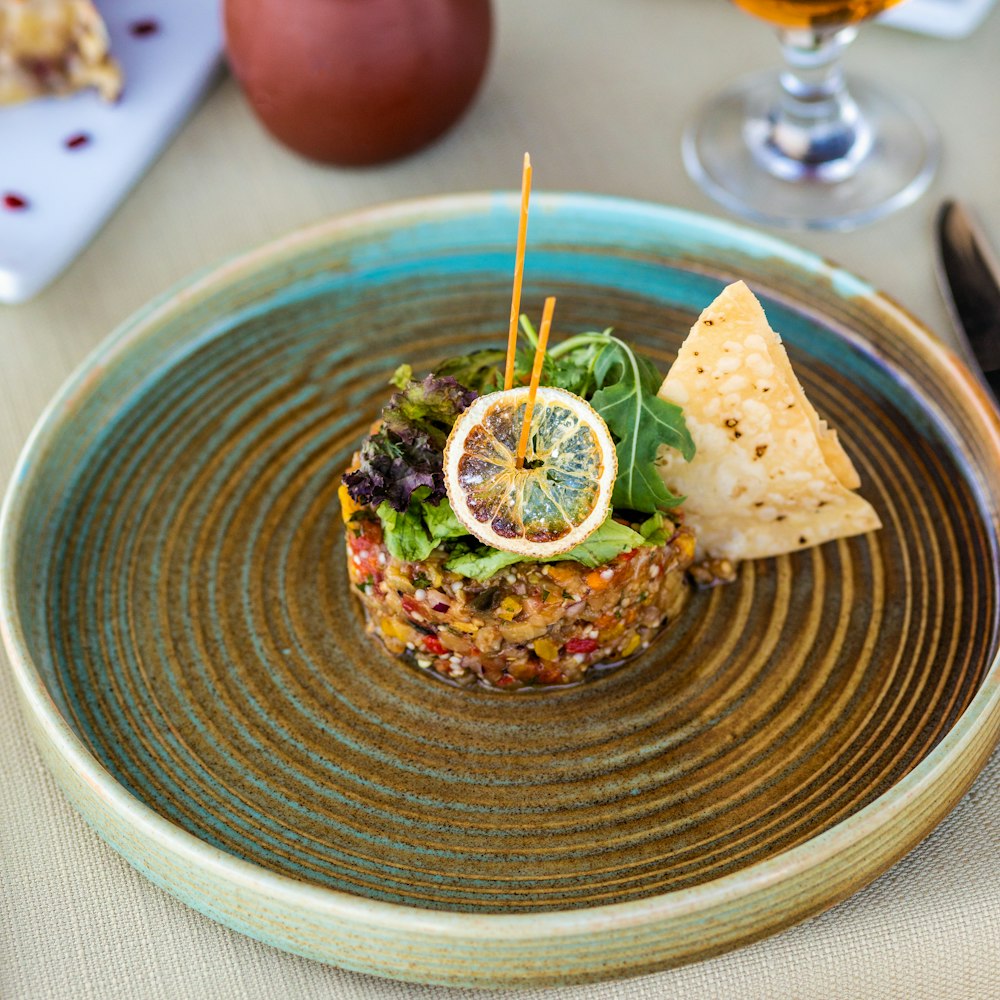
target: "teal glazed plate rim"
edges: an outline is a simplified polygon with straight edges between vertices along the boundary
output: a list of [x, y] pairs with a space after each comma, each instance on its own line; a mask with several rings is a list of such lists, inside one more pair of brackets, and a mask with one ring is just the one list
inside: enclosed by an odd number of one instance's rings
[[480, 987], [555, 985], [628, 977], [699, 960], [757, 940], [828, 908], [872, 881], [930, 833], [966, 792], [1000, 738], [999, 637], [1000, 421], [978, 380], [914, 318], [862, 280], [811, 254], [747, 228], [669, 207], [587, 194], [539, 194], [533, 199], [525, 275], [525, 310], [536, 315], [546, 293], [559, 296], [556, 336], [611, 325], [666, 367], [695, 316], [727, 282], [742, 277], [759, 295], [817, 409], [837, 427], [885, 526], [881, 532], [742, 567], [737, 583], [698, 594], [656, 644], [630, 664], [570, 691], [506, 695], [450, 688], [372, 647], [348, 590], [336, 483], [382, 401], [391, 370], [405, 359], [421, 370], [451, 353], [504, 338], [519, 198], [501, 193], [446, 196], [377, 207], [301, 231], [191, 278], [136, 313], [94, 351], [47, 408], [25, 446], [0, 512], [0, 625], [27, 720], [48, 768], [92, 828], [148, 878], [203, 914], [276, 947], [348, 969], [415, 982]]

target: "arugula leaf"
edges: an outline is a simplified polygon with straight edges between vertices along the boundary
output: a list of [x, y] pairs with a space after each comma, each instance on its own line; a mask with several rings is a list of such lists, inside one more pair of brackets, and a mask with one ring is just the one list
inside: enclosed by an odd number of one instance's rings
[[[595, 360], [607, 342], [600, 337], [605, 337], [608, 331], [603, 335], [583, 335], [570, 341], [580, 341], [569, 350], [561, 351], [557, 349], [548, 351], [543, 360], [541, 384], [564, 389], [587, 400], [595, 388], [593, 373]], [[521, 316], [520, 327], [529, 343], [529, 350], [525, 352], [522, 360], [520, 351], [515, 371], [516, 375], [523, 365], [524, 378], [530, 373], [538, 334], [526, 316]]]
[[675, 448], [689, 461], [694, 457], [695, 445], [686, 426], [681, 408], [658, 397], [661, 378], [655, 366], [646, 358], [635, 354], [629, 346], [616, 338], [609, 338], [610, 342], [596, 358], [593, 375], [598, 388], [590, 400], [592, 406], [604, 419], [615, 437], [619, 468], [612, 499], [615, 507], [650, 513], [677, 505], [683, 499], [674, 496], [666, 489], [654, 465], [658, 448], [662, 443]]
[[661, 443], [677, 448], [688, 461], [693, 457], [695, 448], [680, 408], [657, 397], [662, 378], [651, 360], [635, 353], [628, 344], [613, 336], [609, 330], [578, 334], [556, 345], [549, 353], [552, 364], [576, 371], [576, 383], [569, 380], [563, 386], [585, 397], [605, 420], [616, 441], [619, 469], [612, 500], [615, 507], [649, 513], [675, 506], [683, 499], [672, 496], [662, 483], [654, 464], [657, 451]]

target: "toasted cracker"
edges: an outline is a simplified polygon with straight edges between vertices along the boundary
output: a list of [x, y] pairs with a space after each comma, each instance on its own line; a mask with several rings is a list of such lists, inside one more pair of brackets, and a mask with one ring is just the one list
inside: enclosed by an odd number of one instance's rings
[[722, 558], [736, 561], [777, 555], [881, 528], [880, 518], [869, 503], [853, 491], [861, 480], [836, 434], [812, 407], [795, 375], [780, 337], [772, 330], [757, 299], [742, 281], [728, 286], [702, 314], [685, 341], [659, 392], [662, 397], [681, 406], [698, 452], [689, 464], [677, 452], [662, 447], [657, 465], [669, 490], [684, 497], [685, 522], [695, 530], [698, 540], [697, 558]]

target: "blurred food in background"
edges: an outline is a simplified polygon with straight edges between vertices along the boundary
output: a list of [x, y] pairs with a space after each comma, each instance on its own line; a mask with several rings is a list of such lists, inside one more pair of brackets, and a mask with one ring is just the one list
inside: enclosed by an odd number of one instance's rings
[[117, 98], [122, 88], [122, 72], [110, 53], [109, 38], [104, 22], [91, 0], [0, 0], [0, 104], [14, 104], [42, 96], [68, 94], [95, 87], [106, 101]]

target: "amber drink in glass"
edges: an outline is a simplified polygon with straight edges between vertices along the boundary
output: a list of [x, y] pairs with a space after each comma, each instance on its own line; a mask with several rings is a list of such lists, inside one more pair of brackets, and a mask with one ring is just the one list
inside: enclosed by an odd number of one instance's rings
[[739, 214], [767, 224], [823, 229], [847, 229], [874, 220], [914, 200], [927, 186], [937, 165], [938, 151], [936, 132], [921, 110], [906, 100], [862, 79], [846, 82], [840, 64], [841, 53], [857, 34], [857, 26], [900, 0], [734, 0], [736, 6], [776, 27], [786, 63], [784, 70], [742, 80], [707, 105], [684, 136], [684, 159], [691, 176], [718, 201]]

